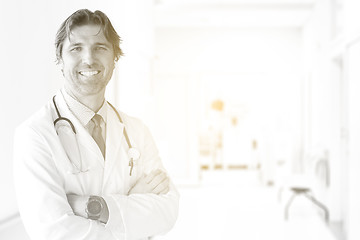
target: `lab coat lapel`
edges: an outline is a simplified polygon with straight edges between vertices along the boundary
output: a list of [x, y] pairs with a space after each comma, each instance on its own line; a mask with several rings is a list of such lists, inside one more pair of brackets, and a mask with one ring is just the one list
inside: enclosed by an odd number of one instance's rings
[[124, 124], [119, 121], [119, 119], [113, 109], [108, 105], [107, 108], [107, 117], [106, 140], [106, 156], [104, 178], [104, 186], [108, 186], [107, 182], [113, 171], [117, 171], [117, 175], [120, 179], [124, 179], [125, 169], [127, 159], [125, 154], [126, 150], [126, 146], [124, 146], [125, 139], [123, 134], [124, 128]]
[[[91, 156], [94, 156], [97, 160], [100, 165], [104, 167], [104, 159], [100, 150], [96, 143], [91, 136], [69, 109], [63, 97], [61, 92], [59, 91], [57, 95], [58, 96], [56, 99], [58, 103], [60, 109], [61, 115], [70, 119], [74, 126], [77, 133], [77, 138], [80, 149], [80, 151], [90, 151], [92, 152]], [[87, 164], [87, 166], [92, 165], [90, 159], [86, 158], [87, 159], [83, 159], [83, 161], [87, 162], [82, 164]]]

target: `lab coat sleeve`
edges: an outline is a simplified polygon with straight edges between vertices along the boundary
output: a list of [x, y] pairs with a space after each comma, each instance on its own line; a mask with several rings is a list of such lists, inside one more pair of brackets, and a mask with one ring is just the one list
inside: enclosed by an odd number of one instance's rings
[[[178, 214], [179, 198], [179, 194], [172, 182], [171, 181], [169, 193], [160, 195], [150, 193], [146, 194], [131, 194], [128, 196], [116, 194], [104, 197], [109, 207], [109, 220], [106, 227], [110, 229], [117, 236], [123, 234], [116, 222], [123, 222], [126, 239], [140, 239], [166, 233], [172, 228], [176, 221]], [[144, 172], [147, 174], [156, 169], [160, 169], [165, 170], [160, 160], [157, 148], [150, 133], [144, 125], [144, 142], [142, 152], [144, 168]], [[121, 219], [116, 220], [116, 218], [121, 216]]]
[[100, 239], [115, 239], [109, 230], [105, 228], [103, 224], [74, 215], [70, 205], [68, 203], [62, 180], [52, 158], [49, 143], [45, 140], [44, 136], [29, 126], [21, 126], [15, 131], [14, 146], [14, 178], [19, 210], [24, 225], [31, 239], [38, 240], [64, 240], [87, 239], [91, 240]]

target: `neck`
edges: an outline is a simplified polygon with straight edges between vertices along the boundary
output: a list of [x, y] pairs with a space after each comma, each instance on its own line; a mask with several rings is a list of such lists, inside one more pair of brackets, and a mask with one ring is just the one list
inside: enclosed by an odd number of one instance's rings
[[65, 87], [66, 92], [71, 96], [79, 101], [79, 102], [83, 104], [89, 108], [96, 113], [100, 109], [103, 104], [105, 99], [104, 94], [105, 96], [105, 89], [100, 91], [100, 92], [95, 94], [89, 95], [83, 95], [76, 92], [71, 91], [67, 88]]

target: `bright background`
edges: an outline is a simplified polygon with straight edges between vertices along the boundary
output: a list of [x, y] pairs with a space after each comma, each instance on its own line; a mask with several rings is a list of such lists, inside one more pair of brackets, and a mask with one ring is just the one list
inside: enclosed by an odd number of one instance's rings
[[[65, 18], [79, 8], [100, 9], [108, 15], [123, 41], [121, 46], [126, 55], [119, 60], [112, 82], [107, 91], [107, 98], [124, 112], [142, 119], [149, 127], [158, 145], [164, 164], [182, 196], [178, 223], [169, 235], [169, 239], [267, 239], [272, 236], [278, 239], [293, 239], [306, 229], [320, 233], [313, 239], [341, 239], [356, 240], [360, 238], [360, 170], [360, 142], [360, 67], [360, 4], [353, 0], [147, 0], [122, 1], [106, 0], [52, 1], [0, 0], [0, 66], [2, 74], [0, 97], [2, 133], [0, 137], [0, 186], [2, 193], [0, 215], [0, 239], [14, 239], [14, 227], [19, 221], [12, 178], [12, 141], [15, 127], [46, 103], [62, 85], [62, 76], [55, 62], [54, 37], [59, 26]], [[288, 222], [283, 220], [284, 208], [291, 194], [285, 183], [298, 174], [309, 176], [316, 196], [330, 211], [330, 225], [323, 225], [323, 214], [306, 201], [297, 200], [292, 214], [299, 218]], [[280, 189], [286, 190], [280, 200], [276, 200]], [[303, 240], [310, 237], [301, 235]]]

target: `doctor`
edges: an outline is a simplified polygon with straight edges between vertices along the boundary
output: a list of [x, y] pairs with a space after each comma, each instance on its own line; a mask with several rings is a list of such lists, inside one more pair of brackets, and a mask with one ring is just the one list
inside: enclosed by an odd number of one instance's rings
[[47, 105], [18, 127], [15, 134], [14, 153], [14, 176], [19, 210], [25, 227], [31, 239], [38, 240], [56, 240], [89, 239], [99, 240], [112, 239], [147, 239], [170, 230], [177, 219], [179, 195], [163, 168], [156, 146], [146, 126], [140, 121], [116, 110], [104, 97], [106, 87], [112, 75], [116, 62], [122, 54], [119, 44], [121, 40], [106, 15], [100, 11], [93, 12], [84, 9], [77, 11], [67, 18], [61, 26], [56, 37], [56, 47], [57, 59], [60, 65], [65, 79], [64, 86]]

